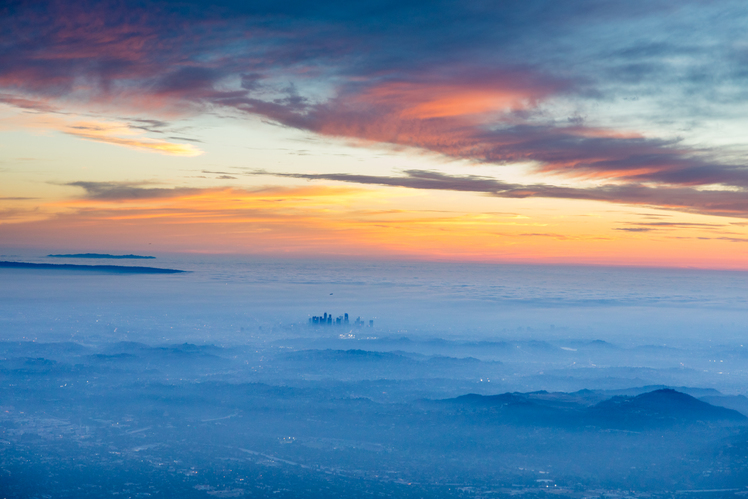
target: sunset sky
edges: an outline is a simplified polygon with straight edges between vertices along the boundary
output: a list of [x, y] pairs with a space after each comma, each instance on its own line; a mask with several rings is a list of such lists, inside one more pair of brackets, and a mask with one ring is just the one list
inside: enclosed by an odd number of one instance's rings
[[85, 1], [4, 1], [0, 15], [0, 249], [128, 253], [187, 252], [301, 257], [400, 258], [465, 261], [684, 266], [748, 269], [748, 8], [744, 1], [378, 1], [338, 2], [334, 1], [92, 2]]

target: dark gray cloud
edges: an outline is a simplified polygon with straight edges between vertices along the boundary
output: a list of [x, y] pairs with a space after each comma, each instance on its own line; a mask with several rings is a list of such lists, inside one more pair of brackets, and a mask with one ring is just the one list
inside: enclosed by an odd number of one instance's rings
[[197, 143], [203, 143], [203, 141], [198, 139], [184, 137], [170, 136], [172, 137], [167, 137], [172, 140], [185, 141]]
[[748, 242], [748, 238], [732, 237], [723, 236], [721, 237], [701, 237], [698, 239], [717, 240], [724, 240], [730, 242], [740, 243], [744, 243]]
[[736, 217], [748, 217], [748, 197], [741, 192], [729, 191], [712, 191], [682, 187], [674, 188], [654, 188], [636, 184], [612, 185], [588, 188], [572, 188], [541, 184], [531, 184], [527, 185], [507, 183], [490, 177], [471, 175], [455, 176], [433, 171], [417, 170], [405, 170], [402, 176], [375, 176], [340, 173], [326, 174], [275, 173], [257, 170], [252, 175], [271, 175], [281, 177], [314, 180], [323, 180], [375, 185], [394, 186], [416, 189], [457, 191], [482, 193], [493, 196], [507, 198], [528, 198], [533, 197], [563, 199], [576, 199], [649, 206], [706, 214]]
[[626, 227], [622, 228], [614, 228], [614, 230], [630, 232], [639, 233], [649, 232], [654, 230], [656, 230], [652, 228], [634, 227]]
[[96, 182], [78, 181], [62, 184], [62, 185], [78, 187], [84, 189], [86, 194], [86, 198], [91, 199], [114, 201], [121, 200], [128, 200], [166, 198], [197, 193], [203, 189], [191, 188], [171, 188], [149, 187], [147, 182]]
[[700, 223], [674, 222], [651, 222], [649, 223], [638, 223], [635, 225], [641, 226], [656, 227], [660, 227], [689, 228], [723, 228], [728, 225], [722, 224]]
[[161, 120], [149, 119], [128, 119], [128, 124], [131, 128], [136, 129], [140, 129], [154, 133], [162, 133], [165, 131], [163, 129], [170, 126], [170, 123]]

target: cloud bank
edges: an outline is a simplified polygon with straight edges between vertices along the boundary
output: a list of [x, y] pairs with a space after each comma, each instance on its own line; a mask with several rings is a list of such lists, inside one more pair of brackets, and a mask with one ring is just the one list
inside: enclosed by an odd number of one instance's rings
[[[385, 1], [347, 2], [217, 2], [208, 7], [201, 2], [46, 2], [7, 2], [0, 15], [0, 27], [7, 35], [0, 47], [0, 88], [5, 102], [20, 108], [43, 112], [75, 105], [149, 112], [155, 120], [218, 111], [257, 116], [322, 135], [420, 149], [451, 158], [497, 164], [523, 163], [550, 180], [545, 184], [518, 186], [469, 175], [456, 177], [410, 171], [404, 178], [343, 176], [336, 180], [484, 192], [495, 196], [567, 198], [650, 205], [716, 215], [745, 216], [748, 173], [743, 156], [730, 147], [686, 141], [677, 133], [681, 125], [709, 119], [745, 102], [746, 54], [740, 38], [748, 11], [740, 2], [719, 3], [658, 1], [627, 3], [585, 0], [570, 2]], [[85, 127], [67, 132], [91, 140], [179, 155], [199, 154], [196, 146], [127, 137]], [[592, 121], [579, 112], [640, 99], [649, 104], [631, 108], [632, 122], [659, 130], [618, 129], [616, 116], [599, 112]], [[603, 185], [593, 189], [553, 187], [551, 179], [594, 179]], [[688, 29], [695, 22], [712, 23], [710, 31]]]

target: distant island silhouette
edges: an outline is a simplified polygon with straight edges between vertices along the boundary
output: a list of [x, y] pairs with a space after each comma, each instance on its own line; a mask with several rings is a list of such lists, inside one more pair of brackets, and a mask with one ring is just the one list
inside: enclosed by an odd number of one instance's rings
[[114, 255], [110, 254], [90, 253], [82, 253], [78, 254], [50, 254], [46, 257], [59, 258], [78, 258], [101, 259], [154, 259], [157, 257], [151, 256], [146, 256], [130, 254], [126, 255]]
[[43, 264], [23, 262], [0, 261], [0, 268], [22, 269], [43, 270], [73, 270], [94, 271], [110, 273], [129, 274], [168, 274], [190, 272], [182, 270], [152, 267], [132, 266], [106, 265], [86, 265], [64, 264]]

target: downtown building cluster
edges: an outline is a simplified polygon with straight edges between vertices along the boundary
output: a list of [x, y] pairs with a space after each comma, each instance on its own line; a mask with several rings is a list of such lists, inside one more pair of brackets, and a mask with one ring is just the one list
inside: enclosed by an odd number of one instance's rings
[[[313, 316], [308, 319], [308, 325], [313, 326], [333, 326], [350, 325], [349, 314], [347, 313], [334, 319], [332, 315], [326, 312], [321, 316]], [[353, 327], [362, 327], [366, 326], [366, 322], [359, 317], [352, 323]], [[372, 319], [368, 321], [368, 327], [373, 327], [374, 320]]]

